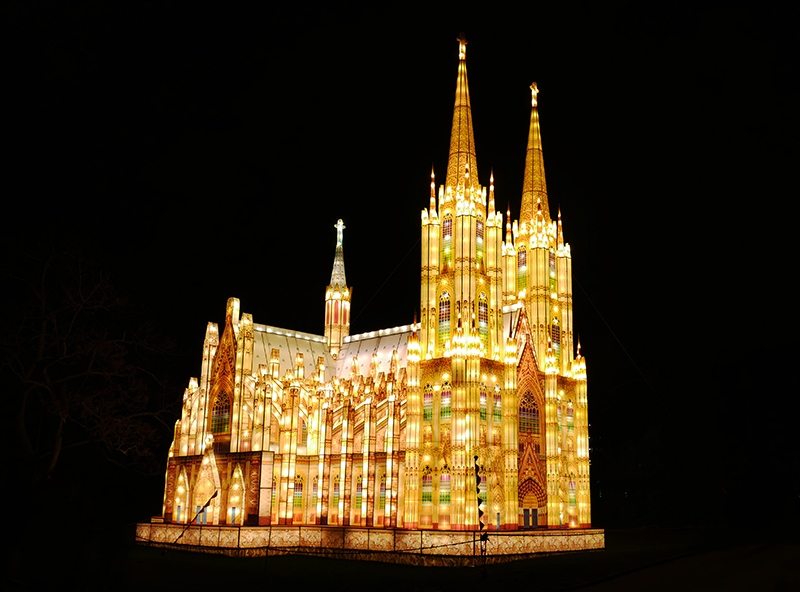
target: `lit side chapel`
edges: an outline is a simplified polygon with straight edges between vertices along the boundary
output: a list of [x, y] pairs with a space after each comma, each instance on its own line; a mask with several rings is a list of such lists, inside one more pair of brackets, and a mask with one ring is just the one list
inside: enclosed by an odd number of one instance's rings
[[163, 508], [164, 522], [237, 525], [338, 525], [411, 529], [478, 530], [477, 463], [484, 528], [506, 530], [529, 528], [589, 528], [590, 496], [586, 365], [573, 339], [571, 255], [560, 221], [551, 219], [545, 183], [536, 89], [534, 84], [520, 219], [513, 224], [495, 209], [493, 179], [487, 189], [479, 184], [466, 70], [466, 41], [461, 37], [455, 104], [446, 181], [437, 191], [432, 173], [430, 207], [422, 211], [421, 319], [412, 325], [349, 336], [351, 289], [345, 279], [342, 220], [338, 222], [333, 272], [326, 292], [324, 336], [256, 324], [233, 297], [228, 302], [222, 335], [214, 322], [207, 325], [200, 380], [190, 379], [169, 456]]

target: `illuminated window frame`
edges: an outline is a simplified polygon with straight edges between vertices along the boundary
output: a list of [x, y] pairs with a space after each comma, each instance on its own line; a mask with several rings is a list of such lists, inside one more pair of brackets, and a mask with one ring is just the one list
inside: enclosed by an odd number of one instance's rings
[[478, 322], [479, 336], [483, 345], [487, 350], [489, 346], [488, 339], [489, 335], [488, 322], [488, 304], [486, 295], [482, 293], [479, 298], [478, 307]]
[[517, 286], [517, 291], [520, 292], [523, 290], [527, 289], [527, 252], [524, 246], [521, 246], [518, 252]]
[[438, 337], [440, 347], [444, 347], [446, 341], [450, 340], [451, 321], [451, 305], [449, 292], [446, 291], [441, 294], [439, 301], [438, 322]]
[[229, 395], [224, 391], [220, 391], [216, 396], [212, 410], [211, 429], [211, 434], [224, 434], [230, 432], [231, 401]]
[[433, 389], [431, 385], [427, 384], [424, 390], [423, 397], [423, 422], [432, 422], [433, 418]]
[[301, 509], [303, 505], [303, 477], [300, 475], [296, 475], [294, 484], [293, 507], [296, 509]]
[[453, 219], [451, 214], [447, 213], [443, 219], [442, 224], [442, 263], [443, 271], [446, 271], [452, 267], [452, 235]]
[[447, 381], [442, 385], [440, 397], [440, 421], [449, 421], [451, 418], [452, 390], [450, 383]]

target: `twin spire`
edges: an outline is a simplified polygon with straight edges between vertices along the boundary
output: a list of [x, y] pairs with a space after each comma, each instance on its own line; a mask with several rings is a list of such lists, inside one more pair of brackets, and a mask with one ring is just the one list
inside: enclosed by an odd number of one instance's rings
[[469, 170], [469, 180], [470, 188], [480, 189], [478, 181], [478, 173], [472, 124], [472, 118], [467, 77], [466, 62], [466, 48], [467, 42], [463, 33], [458, 37], [459, 47], [459, 61], [456, 93], [446, 180], [446, 186], [454, 189], [458, 186], [464, 184], [465, 171]]
[[532, 97], [532, 106], [527, 148], [522, 200], [520, 216], [520, 222], [525, 222], [529, 224], [536, 214], [536, 203], [541, 200], [543, 216], [545, 221], [549, 221], [550, 217], [545, 177], [537, 101], [538, 88], [535, 82], [531, 85]]
[[[446, 186], [454, 189], [466, 181], [472, 187], [479, 190], [478, 172], [466, 67], [466, 48], [467, 42], [463, 33], [458, 37], [459, 47], [459, 61], [456, 93], [446, 180]], [[538, 88], [535, 82], [531, 85], [532, 99], [532, 107], [528, 139], [520, 220], [529, 224], [537, 213], [536, 201], [541, 200], [544, 221], [550, 220], [549, 206], [547, 196], [537, 101]]]

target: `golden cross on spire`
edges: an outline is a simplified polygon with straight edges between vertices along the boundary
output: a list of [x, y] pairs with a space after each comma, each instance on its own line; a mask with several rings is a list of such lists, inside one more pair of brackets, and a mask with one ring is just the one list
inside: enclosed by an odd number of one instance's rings
[[530, 87], [532, 91], [532, 105], [533, 107], [537, 106], [537, 99], [536, 97], [539, 92], [536, 81], [535, 83], [534, 81]]
[[457, 39], [459, 42], [459, 59], [464, 61], [465, 57], [466, 47], [467, 41], [463, 32], [462, 31]]
[[337, 246], [341, 246], [343, 243], [343, 231], [345, 228], [343, 222], [340, 218], [335, 226], [337, 229]]

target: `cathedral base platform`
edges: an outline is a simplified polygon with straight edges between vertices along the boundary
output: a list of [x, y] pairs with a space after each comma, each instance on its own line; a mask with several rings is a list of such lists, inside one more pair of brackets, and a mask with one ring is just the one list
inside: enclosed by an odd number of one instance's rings
[[240, 556], [257, 556], [291, 554], [312, 555], [343, 559], [363, 560], [431, 566], [459, 566], [512, 561], [520, 559], [566, 552], [604, 549], [604, 529], [490, 531], [485, 558], [481, 555], [480, 533], [473, 531], [438, 531], [329, 526], [192, 526], [158, 523], [138, 523], [136, 533], [137, 543], [190, 551]]

